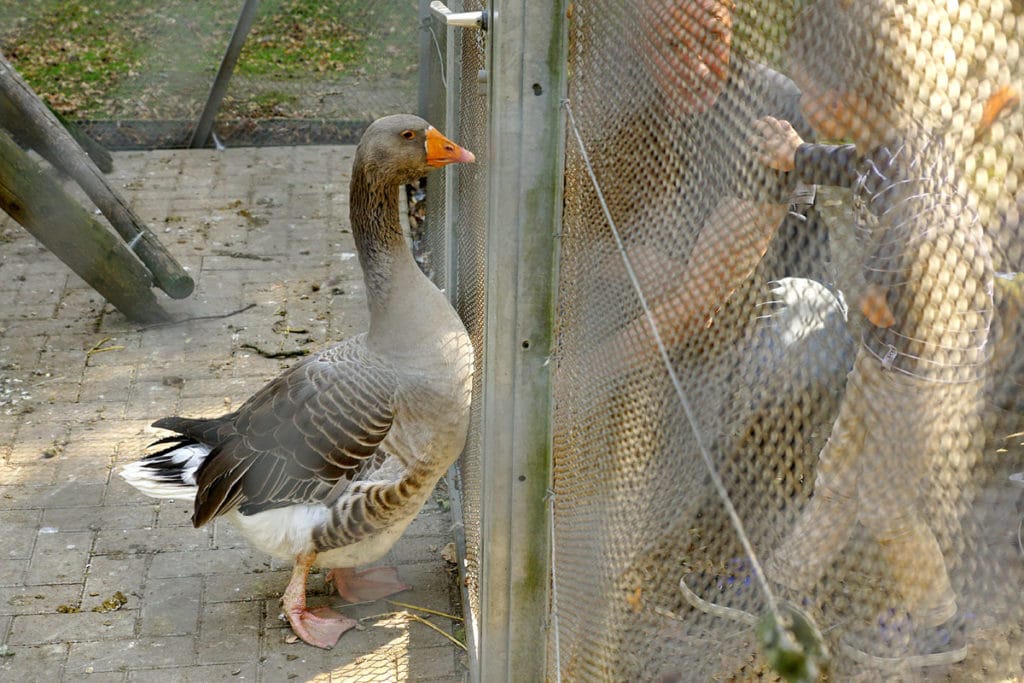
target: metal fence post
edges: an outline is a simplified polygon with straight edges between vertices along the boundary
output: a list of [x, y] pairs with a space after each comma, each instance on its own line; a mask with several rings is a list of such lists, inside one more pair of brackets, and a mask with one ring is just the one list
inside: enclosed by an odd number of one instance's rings
[[210, 91], [203, 111], [197, 124], [189, 144], [189, 148], [200, 148], [204, 146], [212, 133], [216, 117], [228, 88], [230, 79], [258, 9], [259, 0], [245, 0], [218, 72]]
[[549, 598], [549, 518], [546, 501], [551, 468], [550, 355], [552, 351], [557, 245], [562, 204], [564, 125], [560, 105], [565, 85], [565, 8], [562, 0], [496, 0], [491, 5], [489, 44], [489, 159], [487, 249], [487, 306], [484, 351], [482, 450], [482, 513], [480, 681], [542, 681], [545, 677], [546, 628]]

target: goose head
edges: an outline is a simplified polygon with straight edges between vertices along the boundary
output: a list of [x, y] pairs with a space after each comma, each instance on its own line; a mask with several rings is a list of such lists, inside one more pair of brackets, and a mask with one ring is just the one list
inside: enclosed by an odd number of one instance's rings
[[394, 115], [377, 119], [367, 128], [363, 135], [356, 152], [356, 164], [361, 166], [366, 172], [395, 184], [410, 183], [436, 169], [452, 163], [470, 163], [476, 160], [473, 153], [462, 148], [447, 138], [422, 118], [412, 115]]

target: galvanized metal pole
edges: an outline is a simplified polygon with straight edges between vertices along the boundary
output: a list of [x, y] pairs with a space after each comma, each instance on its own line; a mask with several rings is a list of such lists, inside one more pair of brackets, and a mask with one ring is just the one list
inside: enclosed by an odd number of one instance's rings
[[[462, 69], [461, 50], [463, 29], [448, 25], [444, 63], [441, 67], [446, 69], [445, 86], [445, 121], [452, 129], [453, 135], [458, 133], [456, 126], [460, 120], [459, 115], [459, 105], [464, 85], [461, 76]], [[458, 254], [458, 243], [455, 237], [455, 226], [459, 224], [459, 208], [456, 198], [458, 194], [458, 169], [454, 166], [450, 166], [445, 169], [444, 203], [447, 209], [445, 213], [444, 233], [446, 237], [445, 266], [445, 277], [444, 286], [448, 292], [456, 293]], [[452, 9], [461, 10], [462, 1], [458, 0], [450, 3]]]
[[429, 113], [432, 97], [430, 86], [431, 72], [435, 67], [436, 62], [433, 52], [433, 47], [430, 32], [430, 24], [432, 20], [430, 10], [430, 0], [419, 0], [417, 13], [419, 25], [418, 38], [418, 53], [419, 57], [418, 74], [418, 93], [417, 114], [429, 120]]
[[218, 72], [207, 99], [206, 104], [194, 131], [189, 144], [189, 148], [199, 148], [205, 146], [211, 135], [215, 120], [227, 90], [230, 79], [256, 14], [259, 0], [245, 0]]
[[482, 439], [482, 516], [480, 681], [543, 681], [546, 676], [545, 654], [549, 596], [549, 515], [546, 501], [551, 469], [551, 398], [550, 384], [558, 237], [560, 230], [564, 153], [564, 123], [560, 103], [564, 96], [566, 55], [565, 0], [495, 0], [491, 5], [488, 72], [490, 81], [489, 108], [490, 154], [487, 247], [487, 288]]

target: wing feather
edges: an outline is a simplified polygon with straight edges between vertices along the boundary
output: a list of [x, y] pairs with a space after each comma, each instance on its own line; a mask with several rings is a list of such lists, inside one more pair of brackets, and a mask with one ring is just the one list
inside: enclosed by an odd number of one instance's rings
[[378, 448], [390, 430], [398, 382], [393, 370], [370, 357], [361, 344], [344, 344], [302, 361], [262, 388], [232, 414], [210, 420], [165, 419], [158, 423], [211, 445], [213, 449], [196, 474], [198, 489], [193, 520], [196, 527], [237, 506], [244, 515], [288, 505], [322, 502], [339, 481], [354, 479], [372, 468], [378, 457]]

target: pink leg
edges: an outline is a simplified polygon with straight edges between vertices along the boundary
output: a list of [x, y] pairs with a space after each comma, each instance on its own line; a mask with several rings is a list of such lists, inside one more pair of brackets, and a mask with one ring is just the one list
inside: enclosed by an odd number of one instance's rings
[[411, 588], [401, 582], [395, 567], [374, 567], [358, 572], [350, 568], [334, 568], [329, 571], [325, 580], [333, 583], [340, 596], [351, 602], [363, 602], [377, 600]]
[[344, 632], [355, 626], [356, 622], [325, 607], [317, 608], [311, 610], [306, 607], [306, 581], [309, 570], [316, 556], [315, 553], [297, 556], [292, 576], [282, 598], [284, 610], [295, 634], [308, 644], [325, 649], [332, 648]]

